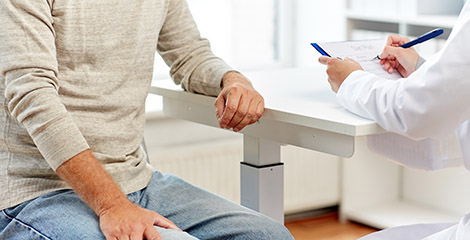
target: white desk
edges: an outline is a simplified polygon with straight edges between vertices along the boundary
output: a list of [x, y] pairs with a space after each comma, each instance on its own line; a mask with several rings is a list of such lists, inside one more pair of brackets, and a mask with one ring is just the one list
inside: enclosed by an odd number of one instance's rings
[[[370, 135], [385, 131], [374, 122], [357, 116], [347, 111], [337, 104], [334, 93], [330, 89], [324, 68], [312, 68], [308, 69], [286, 69], [244, 73], [253, 83], [255, 87], [265, 98], [265, 112], [259, 123], [246, 127], [242, 132], [244, 136], [244, 158], [241, 164], [241, 204], [263, 213], [281, 222], [284, 222], [283, 201], [283, 167], [280, 157], [280, 144], [288, 144], [310, 149], [343, 157], [351, 157], [354, 153], [355, 137]], [[211, 126], [218, 127], [214, 104], [215, 98], [186, 92], [169, 80], [165, 81], [156, 81], [152, 84], [151, 93], [163, 96], [163, 111], [166, 115]]]

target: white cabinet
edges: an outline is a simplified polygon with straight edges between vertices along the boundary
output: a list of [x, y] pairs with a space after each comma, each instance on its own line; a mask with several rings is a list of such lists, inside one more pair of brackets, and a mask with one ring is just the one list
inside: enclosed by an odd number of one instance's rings
[[341, 216], [343, 220], [352, 220], [378, 228], [384, 228], [410, 224], [440, 222], [455, 222], [468, 212], [468, 202], [470, 202], [470, 173], [462, 168], [452, 168], [430, 172], [407, 169], [370, 151], [367, 145], [367, 137], [358, 139], [355, 149], [355, 153], [352, 158], [343, 160], [342, 183]]
[[[383, 228], [407, 224], [430, 222], [439, 222], [458, 221], [464, 214], [468, 213], [468, 202], [470, 202], [470, 173], [463, 168], [453, 168], [430, 172], [412, 170], [397, 165], [378, 155], [371, 153], [367, 146], [366, 137], [357, 142], [356, 152], [352, 159], [343, 159], [343, 185], [341, 205], [341, 215], [344, 220], [353, 220], [379, 228]], [[463, 5], [462, 0], [404, 0], [394, 1], [372, 0], [347, 0], [346, 8], [347, 35], [348, 39], [380, 38], [392, 33], [413, 37], [417, 36], [437, 27], [444, 28], [446, 33], [437, 40], [427, 42], [417, 46], [417, 51], [426, 58], [440, 49], [450, 33], [452, 28]]]
[[448, 37], [460, 11], [464, 3], [460, 0], [450, 0], [446, 1], [438, 0], [397, 0], [393, 1], [379, 0], [346, 0], [346, 35], [347, 39], [382, 38], [389, 34], [397, 34], [412, 37], [418, 36], [435, 28], [443, 28], [446, 32], [436, 39], [415, 47], [424, 57], [428, 57], [441, 48], [445, 39]]

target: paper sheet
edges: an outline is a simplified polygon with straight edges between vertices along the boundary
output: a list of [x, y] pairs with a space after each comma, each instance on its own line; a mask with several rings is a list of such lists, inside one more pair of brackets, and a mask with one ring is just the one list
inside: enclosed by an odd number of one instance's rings
[[381, 39], [377, 40], [369, 40], [353, 41], [337, 42], [317, 43], [320, 47], [333, 57], [339, 57], [343, 59], [346, 57], [353, 59], [359, 63], [364, 69], [364, 70], [375, 74], [383, 78], [394, 80], [401, 78], [400, 74], [395, 71], [391, 74], [385, 71], [379, 63], [379, 59], [372, 59], [376, 56], [381, 53], [385, 45], [386, 41], [385, 39]]

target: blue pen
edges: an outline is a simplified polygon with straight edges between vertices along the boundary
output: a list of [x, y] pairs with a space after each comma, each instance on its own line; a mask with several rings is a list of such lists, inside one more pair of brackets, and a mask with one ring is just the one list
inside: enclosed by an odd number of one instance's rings
[[[411, 41], [401, 45], [399, 47], [405, 48], [409, 48], [413, 46], [426, 41], [434, 38], [439, 36], [444, 33], [444, 30], [441, 28], [437, 29], [435, 29], [427, 33], [426, 33]], [[380, 59], [379, 55], [377, 55], [377, 56], [372, 59]]]

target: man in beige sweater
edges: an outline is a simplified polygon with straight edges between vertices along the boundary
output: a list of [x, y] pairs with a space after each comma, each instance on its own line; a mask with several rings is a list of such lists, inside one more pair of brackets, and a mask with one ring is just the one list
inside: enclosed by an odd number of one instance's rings
[[263, 99], [244, 76], [234, 71], [212, 53], [207, 40], [201, 38], [184, 0], [79, 0], [1, 0], [0, 5], [0, 106], [0, 239], [161, 239], [292, 239], [290, 233], [280, 224], [260, 214], [247, 209], [193, 186], [174, 176], [155, 172], [146, 161], [147, 156], [141, 145], [145, 119], [144, 105], [152, 77], [154, 54], [156, 49], [171, 68], [170, 72], [175, 82], [190, 92], [218, 96], [216, 103], [217, 115], [221, 127], [238, 131], [260, 118], [264, 108]]

